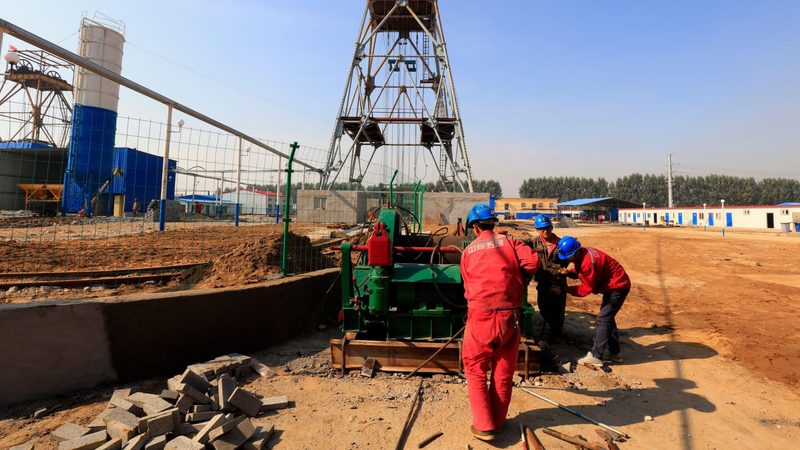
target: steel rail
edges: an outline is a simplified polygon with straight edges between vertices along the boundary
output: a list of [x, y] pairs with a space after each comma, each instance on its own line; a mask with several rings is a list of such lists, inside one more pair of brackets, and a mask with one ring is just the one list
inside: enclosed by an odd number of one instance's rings
[[[128, 88], [136, 92], [173, 108], [185, 114], [229, 133], [283, 158], [289, 157], [275, 148], [269, 146], [254, 138], [165, 96], [154, 91], [106, 68], [34, 34], [0, 17], [0, 32], [4, 32], [65, 60]], [[296, 159], [295, 163], [322, 174], [322, 170], [308, 163]]]

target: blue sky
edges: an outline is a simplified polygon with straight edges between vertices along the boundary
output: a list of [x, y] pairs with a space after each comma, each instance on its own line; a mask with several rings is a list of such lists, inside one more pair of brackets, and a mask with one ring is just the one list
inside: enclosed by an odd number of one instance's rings
[[[498, 178], [507, 196], [516, 195], [520, 182], [527, 177], [569, 175], [614, 178], [633, 172], [665, 173], [667, 153], [674, 153], [677, 174], [721, 173], [759, 178], [773, 176], [800, 178], [800, 2], [794, 0], [740, 1], [729, 0], [517, 1], [440, 0], [443, 20], [475, 178]], [[255, 136], [321, 147], [328, 145], [363, 7], [364, 0], [270, 1], [76, 1], [3, 2], [1, 17], [74, 51], [82, 11], [98, 11], [124, 21], [127, 27], [123, 75]], [[121, 115], [164, 120], [164, 107], [123, 89], [120, 105]], [[19, 42], [6, 36], [2, 46]]]

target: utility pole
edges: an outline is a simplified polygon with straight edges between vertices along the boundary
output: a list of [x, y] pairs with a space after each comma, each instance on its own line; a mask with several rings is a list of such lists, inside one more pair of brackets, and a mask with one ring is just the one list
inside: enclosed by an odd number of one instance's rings
[[673, 186], [672, 163], [672, 155], [671, 152], [668, 156], [668, 207], [671, 208], [674, 206], [673, 201]]

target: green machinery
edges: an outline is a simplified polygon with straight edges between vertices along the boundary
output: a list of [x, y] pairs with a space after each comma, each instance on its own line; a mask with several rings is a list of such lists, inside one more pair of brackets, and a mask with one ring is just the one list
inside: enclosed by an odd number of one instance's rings
[[[466, 303], [460, 269], [461, 251], [470, 243], [466, 237], [416, 233], [405, 222], [397, 208], [383, 206], [378, 212], [376, 221], [366, 245], [342, 244], [341, 268], [342, 326], [344, 332], [357, 339], [381, 341], [443, 341], [454, 337], [463, 327], [466, 314]], [[523, 338], [532, 338], [534, 309], [523, 299], [522, 323]], [[354, 254], [357, 258], [353, 264]]]

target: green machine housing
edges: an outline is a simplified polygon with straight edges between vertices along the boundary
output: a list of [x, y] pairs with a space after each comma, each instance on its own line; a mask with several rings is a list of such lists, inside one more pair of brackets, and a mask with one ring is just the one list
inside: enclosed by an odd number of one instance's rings
[[[341, 272], [343, 332], [355, 332], [358, 339], [379, 340], [405, 340], [426, 341], [447, 340], [459, 331], [464, 324], [466, 316], [466, 303], [460, 269], [461, 251], [471, 242], [463, 236], [446, 236], [433, 234], [415, 233], [403, 225], [401, 216], [395, 208], [383, 207], [379, 212], [374, 228], [384, 228], [389, 239], [390, 264], [370, 265], [368, 251], [371, 246], [342, 244]], [[523, 337], [532, 339], [534, 310], [524, 296], [523, 300], [522, 323]], [[354, 264], [352, 258], [354, 253], [359, 256]], [[376, 239], [374, 235], [368, 239]]]

